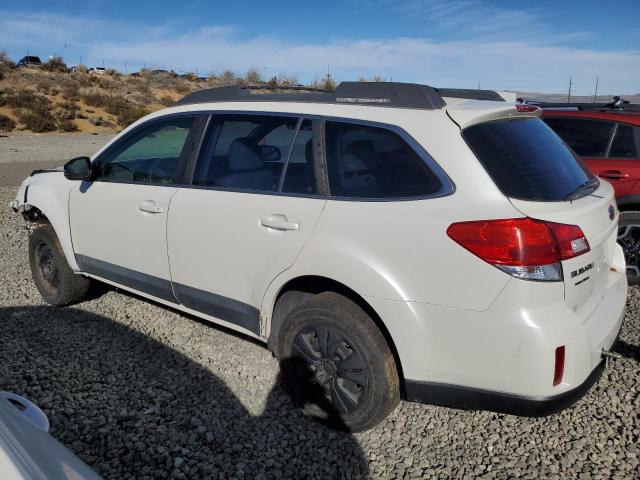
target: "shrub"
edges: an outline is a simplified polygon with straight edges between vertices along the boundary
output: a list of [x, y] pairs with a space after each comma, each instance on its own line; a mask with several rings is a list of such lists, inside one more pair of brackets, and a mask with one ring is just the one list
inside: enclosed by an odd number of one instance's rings
[[137, 106], [131, 106], [121, 110], [117, 115], [117, 121], [119, 125], [125, 127], [133, 123], [139, 119], [150, 113], [146, 108]]
[[86, 65], [82, 64], [77, 64], [75, 67], [75, 72], [78, 73], [87, 73], [88, 69]]
[[262, 83], [263, 81], [262, 76], [259, 71], [255, 68], [250, 68], [247, 72], [244, 79], [247, 85], [258, 85]]
[[99, 116], [97, 117], [91, 117], [89, 121], [94, 125], [97, 126], [103, 126], [109, 128], [115, 128], [116, 126], [114, 123]]
[[66, 132], [71, 132], [76, 131], [79, 129], [78, 128], [72, 120], [66, 119], [61, 119], [56, 123], [57, 129]]
[[225, 70], [218, 78], [218, 80], [221, 86], [229, 86], [238, 84], [238, 79], [236, 75], [233, 71], [229, 70]]
[[159, 103], [165, 106], [169, 106], [174, 104], [176, 102], [175, 101], [171, 96], [167, 95], [163, 95], [157, 99]]
[[56, 125], [54, 119], [48, 111], [40, 112], [27, 109], [20, 109], [18, 115], [19, 121], [24, 124], [25, 128], [33, 132], [38, 133], [47, 132], [56, 130]]
[[297, 76], [293, 74], [288, 74], [284, 73], [286, 74], [281, 74], [273, 78], [276, 78], [277, 84], [285, 86], [295, 86], [299, 85], [299, 81]]
[[191, 91], [191, 87], [185, 82], [181, 82], [176, 84], [175, 89], [176, 92], [181, 93], [183, 94]]
[[10, 118], [6, 115], [0, 114], [0, 131], [6, 131], [4, 132], [12, 131], [16, 126], [15, 122]]
[[31, 90], [20, 90], [6, 95], [6, 104], [16, 109], [26, 109], [36, 111], [49, 111], [50, 106], [50, 102], [46, 96], [38, 94]]
[[60, 56], [52, 56], [47, 62], [42, 65], [42, 69], [46, 71], [53, 72], [64, 72], [64, 73], [68, 72], [68, 68], [66, 64]]
[[56, 118], [60, 121], [67, 120], [72, 120], [77, 117], [77, 114], [80, 108], [72, 101], [65, 101], [58, 105], [57, 110]]
[[73, 83], [68, 83], [63, 86], [61, 91], [62, 97], [66, 100], [77, 100], [80, 98], [79, 93], [79, 88], [77, 84]]
[[118, 71], [112, 68], [110, 68], [105, 71], [105, 74], [113, 77], [114, 76], [118, 76], [120, 75]]
[[15, 64], [9, 57], [7, 53], [4, 51], [0, 51], [0, 80], [4, 79], [5, 74], [9, 72], [9, 71]]

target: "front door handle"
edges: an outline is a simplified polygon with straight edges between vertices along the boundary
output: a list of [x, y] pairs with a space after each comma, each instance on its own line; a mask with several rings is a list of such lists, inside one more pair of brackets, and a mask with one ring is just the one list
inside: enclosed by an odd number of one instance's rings
[[606, 171], [599, 172], [598, 176], [602, 177], [601, 178], [617, 180], [620, 179], [628, 178], [629, 174], [616, 170], [604, 170]]
[[299, 229], [299, 223], [296, 221], [288, 219], [285, 215], [279, 214], [275, 214], [267, 217], [263, 217], [260, 221], [260, 225], [264, 227], [280, 231], [297, 230]]
[[138, 209], [143, 212], [154, 214], [163, 213], [165, 209], [161, 205], [156, 202], [152, 200], [145, 200], [138, 204]]

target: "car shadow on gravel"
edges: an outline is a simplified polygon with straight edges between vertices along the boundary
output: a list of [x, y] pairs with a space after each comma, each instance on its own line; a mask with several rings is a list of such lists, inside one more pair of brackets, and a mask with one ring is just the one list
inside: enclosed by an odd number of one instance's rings
[[160, 342], [105, 317], [78, 309], [26, 306], [0, 309], [0, 390], [8, 390], [26, 396], [42, 407], [51, 420], [51, 433], [106, 478], [368, 478], [367, 464], [360, 446], [351, 434], [331, 430], [305, 417], [294, 406], [278, 380], [269, 394], [263, 414], [253, 417], [220, 378], [199, 364]]
[[640, 362], [640, 346], [631, 344], [623, 340], [617, 340], [613, 347], [613, 351], [614, 351], [620, 354], [624, 357], [635, 360], [636, 362]]

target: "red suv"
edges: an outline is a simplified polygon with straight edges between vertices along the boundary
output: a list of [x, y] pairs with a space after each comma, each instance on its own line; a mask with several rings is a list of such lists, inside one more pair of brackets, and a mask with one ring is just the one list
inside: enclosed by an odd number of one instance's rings
[[620, 214], [618, 240], [625, 252], [629, 284], [640, 284], [640, 105], [630, 105], [616, 97], [612, 104], [560, 104], [529, 102], [534, 103], [543, 108], [543, 119], [574, 151], [594, 174], [608, 181], [614, 186]]

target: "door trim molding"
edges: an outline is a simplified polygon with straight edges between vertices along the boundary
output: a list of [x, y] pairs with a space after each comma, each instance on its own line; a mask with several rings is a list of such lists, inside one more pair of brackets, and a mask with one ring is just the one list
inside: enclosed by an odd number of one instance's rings
[[246, 329], [260, 336], [260, 313], [258, 309], [246, 303], [227, 297], [181, 284], [173, 283], [175, 293], [181, 305], [204, 314], [224, 320]]
[[162, 299], [177, 304], [178, 301], [173, 292], [171, 281], [143, 273], [87, 256], [79, 254], [75, 254], [76, 261], [81, 271], [103, 278]]
[[174, 304], [183, 306], [190, 309], [228, 322], [243, 328], [259, 336], [260, 332], [260, 311], [256, 308], [243, 302], [227, 297], [195, 288], [143, 273], [80, 254], [75, 254], [76, 261], [81, 271], [96, 277], [102, 278]]

